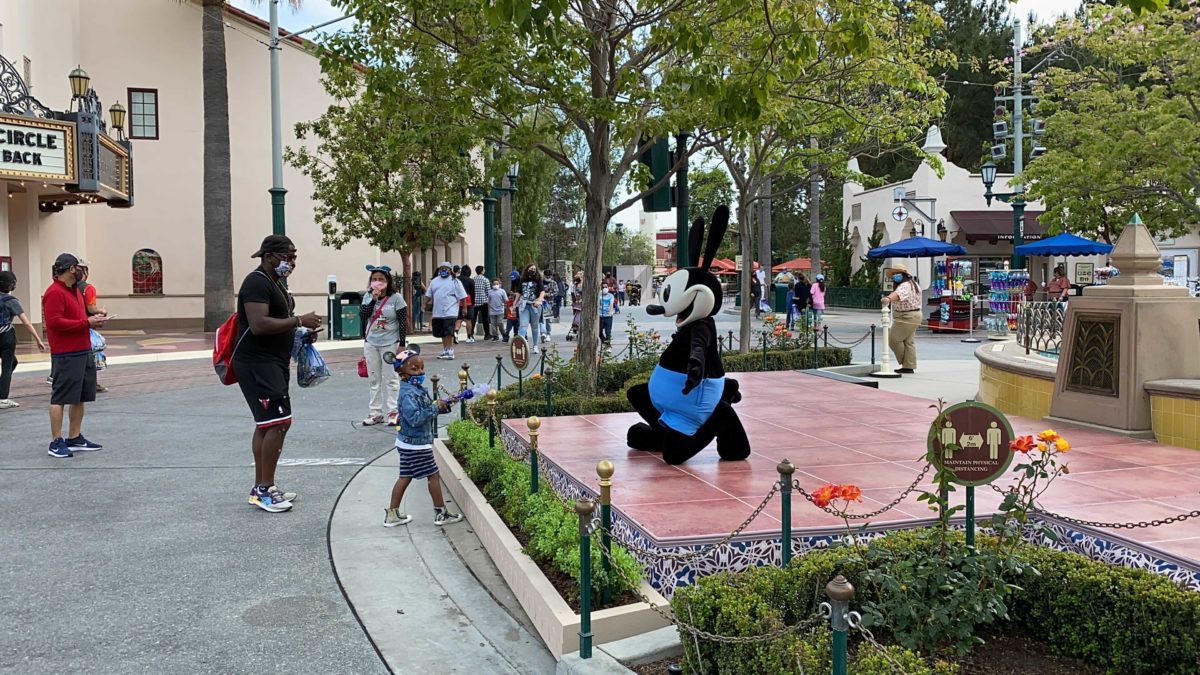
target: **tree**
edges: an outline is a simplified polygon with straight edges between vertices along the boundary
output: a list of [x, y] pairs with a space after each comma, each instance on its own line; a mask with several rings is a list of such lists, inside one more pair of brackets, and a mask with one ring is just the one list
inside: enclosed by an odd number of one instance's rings
[[1057, 49], [1064, 59], [1033, 84], [1039, 99], [1039, 113], [1046, 120], [1045, 155], [1031, 162], [1023, 175], [1031, 198], [1043, 199], [1048, 209], [1043, 217], [1052, 230], [1067, 229], [1113, 242], [1134, 211], [1140, 213], [1154, 232], [1181, 235], [1200, 219], [1200, 102], [1200, 25], [1192, 5], [1183, 5], [1137, 16], [1133, 11], [1091, 6], [1082, 18], [1061, 21], [1044, 49]]
[[[465, 210], [480, 199], [472, 190], [482, 179], [472, 158], [445, 149], [471, 146], [471, 139], [449, 125], [433, 111], [413, 109], [404, 117], [382, 115], [377, 101], [369, 90], [361, 94], [353, 73], [335, 66], [325, 79], [326, 90], [340, 102], [330, 106], [319, 119], [295, 125], [299, 140], [316, 139], [315, 150], [303, 145], [286, 149], [285, 159], [313, 181], [314, 216], [322, 231], [325, 244], [340, 248], [353, 239], [365, 239], [384, 252], [393, 251], [402, 254], [404, 280], [412, 279], [412, 253], [433, 246], [436, 240], [449, 241], [462, 232]], [[412, 307], [412, 287], [405, 283], [406, 302]]]
[[691, 169], [688, 174], [689, 188], [690, 211], [697, 216], [701, 216], [708, 220], [719, 205], [731, 207], [735, 204], [735, 197], [732, 182], [727, 172], [722, 167], [705, 167], [697, 169]]
[[[828, 0], [813, 4], [772, 2], [768, 35], [758, 34], [739, 17], [721, 25], [715, 41], [722, 46], [697, 65], [698, 69], [762, 72], [760, 101], [765, 104], [759, 116], [730, 125], [714, 137], [713, 147], [724, 163], [737, 189], [737, 220], [744, 266], [749, 271], [753, 257], [751, 217], [760, 200], [793, 193], [800, 185], [782, 183], [785, 176], [795, 177], [807, 184], [817, 183], [828, 168], [840, 166], [864, 147], [908, 144], [941, 109], [945, 94], [926, 70], [945, 61], [946, 53], [925, 48], [926, 39], [941, 23], [929, 6], [917, 5], [902, 9], [890, 1], [844, 2]], [[744, 352], [750, 349], [750, 303], [742, 303], [740, 341]], [[810, 249], [819, 257], [819, 227], [814, 227], [809, 236]], [[741, 297], [750, 297], [750, 275], [741, 274]], [[869, 40], [857, 41], [850, 24], [872, 35]], [[770, 41], [777, 36], [787, 36], [777, 44]]]

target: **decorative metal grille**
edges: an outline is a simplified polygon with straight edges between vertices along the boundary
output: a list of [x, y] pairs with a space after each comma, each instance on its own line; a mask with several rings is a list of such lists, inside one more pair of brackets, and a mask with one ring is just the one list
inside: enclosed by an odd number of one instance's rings
[[1060, 351], [1065, 303], [1055, 302], [1024, 302], [1019, 305], [1017, 320], [1017, 342], [1025, 347], [1026, 354], [1035, 351], [1057, 355]]
[[90, 180], [94, 181], [98, 179], [96, 175], [96, 163], [95, 158], [97, 137], [93, 134], [87, 133], [81, 133], [79, 136], [80, 174], [79, 178], [81, 182], [85, 180]]
[[1113, 397], [1119, 397], [1120, 319], [1117, 315], [1080, 315], [1078, 319], [1072, 336], [1073, 348], [1068, 369], [1067, 390]]
[[6, 59], [0, 56], [0, 110], [6, 113], [45, 118], [55, 118], [54, 113], [30, 94], [25, 82], [16, 67]]

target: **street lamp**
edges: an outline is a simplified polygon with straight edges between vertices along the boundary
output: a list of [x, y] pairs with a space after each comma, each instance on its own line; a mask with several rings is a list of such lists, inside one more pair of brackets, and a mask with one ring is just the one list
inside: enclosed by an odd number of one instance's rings
[[116, 101], [109, 109], [110, 120], [113, 127], [117, 130], [118, 136], [118, 140], [123, 140], [123, 128], [126, 116], [126, 108], [120, 103]]
[[488, 278], [497, 278], [496, 263], [496, 228], [495, 224], [496, 216], [496, 204], [497, 200], [507, 195], [511, 195], [517, 193], [517, 181], [519, 174], [519, 162], [514, 162], [509, 166], [507, 175], [509, 187], [493, 186], [489, 188], [479, 188], [477, 193], [481, 194], [484, 207], [484, 236], [485, 242], [484, 261], [485, 271]]
[[80, 66], [69, 73], [68, 77], [72, 95], [72, 102], [85, 98], [89, 89], [90, 77]]
[[1011, 205], [1013, 210], [1013, 243], [1014, 251], [1011, 257], [1011, 269], [1023, 269], [1025, 264], [1024, 257], [1016, 254], [1016, 248], [1023, 243], [1023, 217], [1026, 204], [1024, 197], [1024, 190], [1020, 186], [1016, 191], [1007, 193], [994, 193], [992, 189], [997, 175], [997, 166], [989, 160], [981, 168], [981, 177], [985, 190], [984, 196], [989, 207], [994, 198]]

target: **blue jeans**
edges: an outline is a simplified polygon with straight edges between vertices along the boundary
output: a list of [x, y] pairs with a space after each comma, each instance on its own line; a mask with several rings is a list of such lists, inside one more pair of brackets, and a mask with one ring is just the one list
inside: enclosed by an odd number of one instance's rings
[[613, 316], [599, 316], [600, 326], [599, 330], [601, 343], [610, 343], [612, 338]]
[[535, 349], [540, 341], [542, 319], [542, 308], [530, 302], [519, 310], [522, 334], [529, 336]]

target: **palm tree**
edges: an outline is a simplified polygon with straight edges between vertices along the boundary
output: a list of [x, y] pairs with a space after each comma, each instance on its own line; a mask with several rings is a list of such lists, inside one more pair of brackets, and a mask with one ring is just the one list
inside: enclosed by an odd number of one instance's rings
[[[228, 87], [225, 41], [224, 8], [226, 0], [200, 0], [203, 9], [202, 26], [202, 70], [204, 137], [203, 164], [203, 211], [205, 250], [204, 297], [204, 331], [213, 332], [226, 320], [234, 308], [232, 244]], [[295, 10], [302, 4], [302, 0], [286, 0]]]

